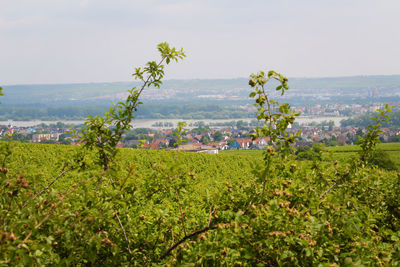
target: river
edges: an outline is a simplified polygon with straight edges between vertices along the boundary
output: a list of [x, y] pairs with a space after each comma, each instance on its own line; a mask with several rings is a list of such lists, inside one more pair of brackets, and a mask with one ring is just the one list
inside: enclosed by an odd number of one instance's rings
[[[185, 121], [188, 125], [192, 124], [193, 125], [197, 122], [204, 122], [206, 125], [210, 123], [218, 123], [236, 121], [243, 120], [241, 121], [248, 122], [255, 120], [250, 118], [245, 118], [243, 119], [216, 119], [214, 120], [210, 119], [194, 120], [172, 119], [136, 119], [132, 124], [134, 128], [147, 128], [160, 129], [163, 127], [154, 127], [153, 125], [157, 122], [167, 123], [171, 123], [176, 127], [177, 123], [180, 122]], [[67, 124], [73, 124], [75, 125], [84, 123], [84, 120], [73, 120], [71, 121], [67, 120], [45, 121], [38, 120], [26, 121], [17, 121], [9, 120], [7, 121], [0, 121], [0, 125], [10, 125], [18, 127], [29, 127], [41, 124], [41, 123], [48, 124], [53, 124], [59, 122]], [[336, 126], [340, 126], [340, 121], [349, 117], [321, 117], [303, 116], [299, 116], [296, 120], [299, 124], [304, 125], [309, 123], [314, 122], [320, 123], [324, 121], [333, 121]], [[185, 128], [193, 128], [191, 127], [189, 126]], [[170, 127], [164, 127], [167, 128], [172, 128]]]

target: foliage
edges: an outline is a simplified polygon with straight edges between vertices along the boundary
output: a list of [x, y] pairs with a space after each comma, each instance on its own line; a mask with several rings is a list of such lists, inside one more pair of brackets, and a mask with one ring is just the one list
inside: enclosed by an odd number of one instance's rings
[[201, 139], [200, 140], [201, 143], [206, 144], [210, 143], [210, 140], [208, 136], [207, 135], [203, 135]]
[[85, 127], [80, 133], [80, 139], [86, 148], [90, 149], [97, 148], [99, 152], [99, 159], [105, 170], [108, 170], [110, 161], [112, 161], [117, 152], [116, 148], [126, 130], [132, 128], [131, 122], [134, 118], [134, 113], [142, 102], [139, 101], [140, 96], [145, 88], [153, 86], [159, 88], [162, 83], [162, 79], [164, 76], [164, 63], [169, 64], [172, 60], [177, 61], [186, 56], [181, 48], [179, 51], [174, 48], [170, 48], [167, 43], [159, 43], [158, 48], [161, 55], [161, 59], [158, 63], [154, 61], [148, 62], [144, 68], [136, 68], [133, 76], [137, 79], [143, 82], [140, 89], [133, 88], [128, 91], [129, 94], [125, 101], [118, 102], [117, 104], [102, 116], [89, 116], [85, 123]]
[[296, 116], [300, 115], [300, 114], [290, 110], [290, 105], [287, 103], [282, 104], [270, 98], [266, 92], [265, 84], [272, 79], [279, 81], [280, 85], [276, 87], [276, 91], [280, 91], [282, 96], [285, 91], [289, 89], [287, 78], [273, 71], [269, 71], [267, 75], [262, 71], [257, 74], [253, 74], [250, 76], [249, 85], [255, 90], [250, 93], [250, 97], [255, 98], [256, 104], [254, 104], [257, 108], [257, 120], [260, 121], [260, 120], [264, 121], [262, 128], [256, 126], [255, 133], [251, 136], [254, 138], [265, 136], [270, 138], [271, 144], [274, 144], [287, 146], [295, 141], [296, 135], [288, 135], [286, 132], [287, 127], [294, 122]]
[[388, 113], [391, 112], [390, 106], [387, 104], [383, 110], [378, 109], [379, 116], [370, 119], [376, 122], [376, 124], [367, 126], [367, 131], [366, 135], [359, 137], [359, 143], [361, 148], [360, 155], [361, 161], [366, 163], [370, 162], [376, 148], [376, 144], [380, 143], [379, 134], [383, 132], [380, 129], [382, 125], [382, 121], [388, 123], [389, 119]]
[[398, 169], [395, 162], [393, 161], [388, 153], [382, 150], [378, 149], [376, 149], [372, 154], [370, 158], [370, 163], [384, 169], [389, 170], [398, 170]]
[[320, 161], [322, 158], [322, 152], [324, 149], [322, 145], [320, 144], [314, 144], [312, 147], [308, 146], [304, 146], [297, 148], [296, 153], [296, 158], [300, 160]]
[[[346, 145], [348, 146], [334, 147], [327, 147], [327, 151], [335, 160], [342, 161], [349, 161], [354, 160], [360, 152], [361, 148], [357, 145]], [[376, 151], [383, 151], [386, 155], [382, 158], [389, 157], [390, 161], [394, 162], [397, 169], [400, 169], [400, 143], [379, 143], [377, 147]], [[329, 160], [326, 156], [322, 160]]]
[[142, 128], [137, 128], [126, 132], [125, 137], [124, 135], [124, 140], [145, 140], [143, 139], [150, 141], [153, 139], [146, 134], [151, 133], [151, 131], [150, 129]]
[[[362, 127], [366, 127], [371, 124], [370, 123], [370, 119], [371, 115], [369, 114], [363, 114], [365, 115], [361, 115], [344, 120], [341, 121], [341, 126], [344, 127], [349, 126]], [[400, 127], [400, 111], [393, 111], [391, 115], [391, 119], [387, 122], [383, 122], [382, 125], [385, 127]], [[379, 110], [377, 113], [373, 114], [374, 117], [379, 115]]]
[[[150, 99], [146, 99], [144, 104], [136, 113], [136, 119], [174, 119], [179, 118], [187, 120], [192, 119], [226, 119], [249, 118], [254, 118], [254, 113], [240, 108], [236, 105], [228, 103], [215, 104], [203, 103], [196, 104], [156, 103], [149, 103]], [[49, 107], [33, 105], [29, 106], [13, 106], [9, 105], [0, 107], [0, 120], [5, 120], [10, 119], [19, 121], [28, 120], [83, 120], [90, 116], [100, 115], [109, 110], [109, 105], [92, 103], [83, 103], [79, 106], [70, 105], [68, 106], [53, 106]]]
[[259, 175], [259, 180], [262, 181], [263, 186], [262, 187], [261, 198], [263, 198], [268, 178], [271, 176], [271, 167], [272, 159], [275, 153], [274, 144], [280, 151], [290, 152], [290, 144], [294, 143], [296, 137], [300, 134], [300, 129], [297, 134], [287, 134], [286, 129], [295, 121], [295, 117], [301, 114], [290, 110], [290, 105], [287, 103], [281, 104], [275, 100], [270, 98], [266, 91], [266, 86], [269, 81], [274, 80], [278, 81], [281, 84], [276, 87], [276, 91], [280, 91], [282, 96], [289, 88], [288, 83], [288, 79], [282, 75], [273, 71], [269, 71], [267, 75], [262, 70], [259, 73], [250, 75], [249, 84], [254, 90], [250, 93], [249, 97], [254, 98], [256, 103], [254, 106], [257, 107], [257, 120], [262, 121], [263, 125], [261, 128], [257, 126], [251, 136], [253, 140], [262, 137], [269, 137], [269, 146], [267, 148], [264, 159], [264, 170]]
[[223, 140], [224, 139], [223, 135], [220, 131], [216, 131], [213, 135], [213, 138], [215, 142], [219, 142]]
[[[396, 193], [400, 193], [398, 185], [399, 178], [396, 173], [366, 168], [359, 173], [346, 185], [330, 192], [325, 199], [318, 200], [337, 173], [346, 172], [346, 165], [335, 168], [333, 164], [321, 162], [316, 172], [307, 162], [288, 161], [278, 169], [273, 168], [274, 175], [270, 177], [265, 205], [249, 204], [256, 179], [252, 165], [263, 158], [259, 155], [235, 155], [229, 154], [213, 155], [181, 153], [176, 162], [174, 151], [149, 151], [122, 149], [117, 157], [119, 171], [115, 173], [114, 179], [122, 182], [128, 177], [122, 190], [123, 198], [118, 197], [120, 219], [125, 227], [133, 256], [129, 256], [124, 238], [114, 214], [109, 211], [112, 191], [102, 196], [92, 191], [91, 187], [97, 185], [97, 174], [103, 170], [89, 161], [85, 172], [73, 171], [54, 185], [46, 195], [41, 195], [21, 210], [17, 205], [31, 200], [30, 193], [38, 193], [63, 167], [61, 163], [74, 155], [79, 147], [14, 143], [0, 143], [10, 145], [11, 153], [7, 159], [8, 171], [1, 188], [2, 203], [10, 203], [2, 208], [2, 232], [8, 235], [1, 245], [3, 263], [6, 259], [15, 265], [19, 262], [28, 264], [76, 264], [84, 262], [95, 264], [123, 265], [134, 264], [148, 265], [152, 262], [175, 265], [189, 264], [238, 264], [305, 265], [324, 263], [344, 264], [345, 260], [374, 265], [386, 261], [394, 265], [399, 248], [396, 241], [400, 231]], [[218, 227], [187, 239], [160, 262], [160, 257], [174, 244], [185, 236], [182, 224], [177, 193], [167, 181], [180, 173], [184, 174], [172, 182], [178, 186], [187, 235], [207, 226], [211, 207], [211, 226]], [[28, 163], [22, 171], [16, 168]], [[8, 191], [14, 192], [19, 185], [19, 191], [12, 195]], [[16, 239], [12, 242], [10, 238], [12, 233]], [[132, 162], [132, 175], [128, 176]], [[88, 154], [88, 160], [95, 155]], [[23, 242], [31, 231], [29, 238]]]

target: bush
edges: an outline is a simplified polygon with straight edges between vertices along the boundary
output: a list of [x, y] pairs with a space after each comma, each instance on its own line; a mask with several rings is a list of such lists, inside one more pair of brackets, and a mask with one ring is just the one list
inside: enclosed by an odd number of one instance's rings
[[315, 144], [311, 147], [307, 146], [299, 147], [296, 152], [296, 156], [298, 160], [305, 160], [316, 161], [320, 161], [322, 158], [323, 145], [321, 144]]
[[371, 160], [370, 158], [370, 163], [379, 167], [380, 168], [387, 170], [398, 170], [398, 169], [395, 162], [391, 159], [389, 154], [383, 150], [377, 149], [372, 155]]

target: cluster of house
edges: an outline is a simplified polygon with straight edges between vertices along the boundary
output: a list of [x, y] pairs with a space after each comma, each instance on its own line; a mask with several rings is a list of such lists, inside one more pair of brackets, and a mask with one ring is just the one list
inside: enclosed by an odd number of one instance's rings
[[182, 151], [193, 152], [199, 152], [217, 154], [219, 150], [238, 149], [264, 149], [265, 145], [267, 145], [269, 138], [259, 138], [255, 140], [249, 139], [249, 130], [241, 129], [243, 130], [229, 129], [220, 130], [220, 138], [215, 138], [216, 130], [208, 129], [208, 130], [198, 134], [189, 132], [182, 137], [182, 143], [177, 146], [174, 145], [175, 139], [170, 136], [174, 133], [170, 130], [158, 131], [157, 134], [153, 133], [147, 133], [146, 136], [153, 138], [152, 141], [145, 141], [133, 140], [125, 141], [122, 145], [130, 147], [134, 146], [152, 149], [164, 149], [162, 148], [178, 149]]
[[[357, 140], [358, 136], [364, 136], [368, 131], [364, 128], [350, 127], [352, 126], [342, 127], [335, 127], [330, 130], [324, 129], [324, 127], [313, 127], [307, 126], [301, 128], [301, 134], [300, 136], [302, 140], [301, 144], [305, 142], [312, 143], [326, 141], [336, 141], [338, 145], [353, 144]], [[385, 142], [390, 142], [396, 140], [400, 137], [400, 129], [390, 128], [381, 128], [382, 133], [381, 136], [381, 140]]]
[[[178, 146], [179, 150], [195, 152], [218, 153], [219, 150], [238, 149], [264, 149], [268, 143], [269, 137], [253, 140], [249, 137], [252, 129], [240, 129], [228, 128], [219, 130], [223, 137], [222, 140], [217, 141], [213, 138], [217, 130], [209, 129], [199, 134], [189, 132], [183, 136], [184, 142]], [[296, 142], [295, 146], [311, 145], [312, 143], [332, 141], [337, 145], [353, 144], [358, 140], [357, 136], [366, 134], [366, 129], [350, 127], [334, 127], [330, 130], [323, 127], [306, 126], [301, 128], [300, 138]], [[148, 133], [147, 136], [152, 137], [152, 141], [147, 141], [142, 144], [142, 147], [152, 149], [173, 148], [171, 135], [173, 131], [159, 131], [156, 133]], [[389, 142], [394, 140], [394, 136], [400, 139], [400, 129], [382, 128], [382, 141]], [[141, 142], [137, 140], [131, 140], [123, 144], [127, 146], [137, 145]], [[290, 134], [297, 133], [299, 129], [287, 129]], [[204, 142], [204, 137], [207, 137], [208, 142]]]
[[59, 141], [61, 135], [70, 130], [68, 127], [62, 128], [50, 128], [38, 125], [33, 127], [21, 127], [9, 125], [6, 126], [0, 126], [0, 137], [16, 135], [18, 135], [22, 138], [17, 139], [19, 140], [28, 141], [34, 143], [39, 143], [45, 141], [55, 141], [55, 142]]
[[59, 136], [60, 138], [61, 133], [42, 133], [40, 134], [33, 134], [32, 137], [31, 142], [41, 142], [45, 140], [48, 140], [59, 141]]
[[[200, 142], [192, 142], [179, 145], [178, 148], [180, 150], [187, 151], [211, 153], [216, 154], [219, 150], [238, 149], [264, 149], [268, 142], [269, 138], [260, 138], [253, 140], [250, 138], [238, 138], [234, 139], [227, 139], [223, 141], [204, 144]], [[231, 140], [231, 142], [227, 141]]]
[[[369, 112], [376, 112], [377, 109], [384, 107], [385, 103], [380, 103], [376, 102], [372, 104], [371, 103], [357, 104], [351, 103], [353, 104], [333, 103], [320, 104], [310, 105], [303, 105], [294, 107], [294, 109], [304, 115], [323, 116], [333, 116], [331, 117], [340, 116], [353, 116], [357, 114], [365, 114]], [[393, 103], [391, 104], [397, 108], [399, 108], [399, 103]]]
[[[268, 142], [269, 138], [261, 138], [254, 140], [250, 139], [251, 128], [242, 128], [228, 127], [224, 129], [203, 128], [202, 131], [189, 131], [182, 136], [183, 141], [178, 147], [172, 130], [162, 130], [160, 131], [147, 129], [145, 136], [145, 141], [124, 139], [119, 145], [121, 147], [133, 147], [153, 149], [177, 149], [185, 151], [212, 153], [217, 153], [221, 150], [236, 149], [264, 149]], [[332, 141], [338, 145], [351, 144], [357, 141], [357, 136], [365, 134], [366, 130], [361, 128], [349, 127], [331, 127], [303, 126], [301, 129], [300, 139], [296, 142], [296, 146], [309, 145], [316, 142], [323, 142]], [[22, 127], [0, 126], [0, 136], [4, 136], [6, 133], [11, 134], [15, 133], [26, 137], [26, 140], [18, 139], [23, 141], [36, 142], [52, 141], [59, 142], [60, 136], [70, 129], [66, 128], [44, 128], [40, 126], [34, 127]], [[382, 141], [388, 142], [393, 141], [400, 141], [400, 130], [392, 128], [382, 128]], [[300, 129], [288, 129], [288, 133], [295, 133]], [[73, 145], [75, 140], [71, 140]]]

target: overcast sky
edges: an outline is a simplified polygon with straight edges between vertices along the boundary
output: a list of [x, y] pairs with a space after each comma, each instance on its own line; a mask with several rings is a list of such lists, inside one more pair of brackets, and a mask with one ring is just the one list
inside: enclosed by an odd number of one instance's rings
[[290, 77], [344, 76], [363, 75], [400, 74], [400, 0], [269, 0], [209, 0], [112, 0], [0, 0], [0, 84], [99, 82], [129, 81], [134, 68], [158, 57], [156, 46], [159, 42], [166, 41], [179, 48], [183, 47], [188, 57], [182, 62], [167, 68], [167, 79], [222, 78], [248, 77], [250, 73], [273, 69]]

